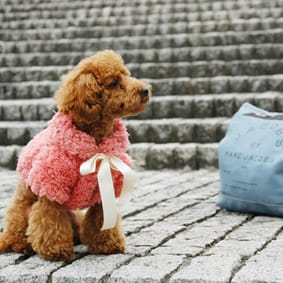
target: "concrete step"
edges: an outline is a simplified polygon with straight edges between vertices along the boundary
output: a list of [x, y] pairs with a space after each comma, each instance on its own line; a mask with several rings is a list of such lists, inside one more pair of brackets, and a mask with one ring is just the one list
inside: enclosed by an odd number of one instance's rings
[[24, 145], [33, 137], [40, 131], [44, 129], [47, 125], [47, 122], [43, 121], [32, 121], [34, 122], [28, 121], [23, 122], [21, 121], [8, 121], [10, 122], [4, 121], [0, 121], [0, 144], [3, 145], [13, 145], [11, 144], [20, 145]]
[[55, 102], [53, 98], [39, 98], [37, 99], [28, 99], [6, 100], [0, 100], [0, 121], [45, 121], [50, 120], [53, 115], [56, 108]]
[[274, 0], [267, 2], [263, 0], [256, 0], [251, 2], [243, 1], [233, 1], [215, 1], [216, 3], [207, 2], [185, 1], [174, 1], [175, 4], [164, 1], [153, 1], [155, 2], [143, 1], [121, 2], [117, 3], [112, 1], [107, 4], [112, 6], [110, 10], [105, 4], [105, 0], [103, 3], [91, 1], [72, 1], [71, 3], [64, 1], [57, 3], [47, 2], [38, 2], [35, 4], [29, 3], [13, 5], [9, 4], [9, 8], [4, 9], [4, 6], [0, 11], [8, 11], [9, 13], [36, 12], [42, 11], [65, 10], [65, 11], [83, 9], [91, 9], [94, 11], [99, 10], [100, 12], [104, 10], [108, 11], [108, 14], [114, 13], [122, 16], [137, 14], [137, 9], [142, 14], [146, 14], [150, 12], [178, 12], [183, 11], [187, 8], [189, 12], [205, 11], [234, 10], [243, 9], [279, 7], [279, 1]]
[[128, 120], [126, 123], [130, 136], [130, 141], [133, 143], [142, 143], [146, 142], [162, 144], [165, 143], [215, 143], [220, 141], [224, 136], [230, 120], [225, 117], [216, 117], [218, 118], [184, 119], [173, 118], [169, 119], [141, 120]]
[[187, 167], [193, 169], [217, 167], [217, 144], [226, 132], [231, 117], [246, 100], [266, 110], [283, 112], [283, 19], [282, 0], [239, 0], [235, 1], [182, 0], [171, 1], [161, 0], [127, 0], [81, 1], [3, 0], [0, 10], [0, 166], [14, 169], [21, 149], [36, 133], [44, 128], [56, 109], [55, 105], [51, 97], [58, 87], [60, 75], [66, 72], [81, 59], [105, 48], [117, 50], [124, 58], [134, 76], [144, 79], [153, 84], [154, 97], [144, 113], [137, 117], [125, 120], [129, 130], [131, 142], [130, 153], [136, 161], [137, 167], [160, 170], [164, 168], [178, 169]]
[[187, 77], [156, 79], [148, 79], [147, 81], [152, 84], [155, 95], [176, 95], [174, 94], [183, 95], [205, 94], [209, 93], [213, 94], [228, 93], [232, 93], [236, 92], [240, 93], [251, 92], [259, 92], [274, 91], [283, 92], [283, 74], [277, 74], [279, 75], [261, 76], [222, 76], [203, 78], [194, 78], [192, 79]]
[[122, 49], [140, 49], [157, 48], [161, 49], [166, 48], [173, 48], [190, 47], [203, 46], [228, 45], [251, 44], [276, 43], [282, 43], [283, 29], [272, 29], [267, 31], [235, 32], [212, 32], [201, 34], [178, 34], [143, 36], [132, 36], [130, 41], [128, 36], [123, 36], [118, 39], [111, 37], [104, 37], [99, 39], [93, 38], [83, 39], [85, 38], [46, 40], [12, 41], [1, 41], [0, 50], [3, 53], [23, 53], [46, 52], [76, 52], [106, 49], [113, 49], [117, 50]]
[[158, 25], [154, 24], [144, 24], [115, 26], [100, 26], [84, 27], [78, 26], [61, 28], [49, 28], [17, 29], [10, 29], [0, 30], [0, 39], [7, 41], [38, 40], [47, 40], [67, 38], [71, 39], [74, 38], [90, 38], [95, 37], [99, 38], [104, 37], [118, 37], [125, 36], [164, 35], [180, 33], [206, 33], [210, 32], [247, 31], [265, 30], [283, 28], [283, 18], [273, 18], [261, 19], [253, 18], [251, 19], [245, 19], [225, 20], [200, 22], [202, 21], [190, 22], [166, 23]]
[[[58, 1], [54, 0], [50, 0], [47, 2], [43, 0], [29, 0], [28, 2], [23, 0], [2, 0], [5, 5], [2, 9], [5, 10], [4, 7], [9, 7], [23, 11], [26, 9], [31, 10], [33, 6], [35, 9], [39, 9], [43, 7], [47, 9], [51, 9], [58, 4], [58, 7], [68, 4], [72, 7], [72, 5], [82, 5], [79, 7], [89, 7], [104, 8], [108, 6], [115, 7], [128, 7], [147, 6], [145, 5], [151, 6], [169, 3], [165, 0], [135, 0], [129, 1], [125, 0], [121, 0], [118, 2], [114, 0], [105, 0], [102, 2], [99, 1], [97, 2], [89, 0], [82, 2], [78, 0], [72, 0], [71, 3], [65, 0], [58, 3]], [[212, 2], [205, 0], [174, 0], [175, 4], [189, 3], [192, 5], [197, 5], [201, 6], [203, 10], [218, 10], [220, 7], [224, 9], [230, 9], [232, 4], [232, 7], [241, 6], [242, 3], [247, 4], [244, 0], [239, 1], [223, 0], [219, 0]], [[253, 0], [248, 2], [260, 7], [263, 3], [267, 3], [263, 0]], [[273, 3], [280, 2], [280, 0], [270, 0], [269, 3]], [[52, 6], [49, 8], [47, 7]]]
[[[184, 144], [176, 143], [159, 144], [155, 143], [135, 143], [130, 146], [129, 153], [135, 161], [135, 166], [144, 169], [158, 170], [166, 168], [179, 169], [189, 168], [194, 170], [211, 167], [218, 168], [217, 148], [218, 144], [216, 143], [199, 144], [193, 143], [188, 143]], [[23, 147], [18, 145], [10, 145], [8, 146], [0, 146], [0, 166], [4, 168], [15, 169], [17, 164], [18, 156]]]
[[214, 168], [218, 168], [218, 155], [217, 153], [218, 143], [206, 143], [202, 144], [194, 143], [184, 143], [186, 144], [174, 143], [161, 144], [153, 143], [137, 143], [131, 145], [129, 152], [136, 162], [136, 166], [146, 169], [156, 170], [160, 170], [166, 168], [175, 169], [183, 169], [188, 168], [194, 170], [211, 167]]
[[[240, 7], [229, 10], [206, 10], [200, 7], [198, 11], [191, 11], [191, 4], [175, 4], [177, 3], [166, 5], [164, 2], [161, 6], [155, 5], [152, 7], [147, 5], [138, 9], [125, 7], [112, 9], [110, 7], [103, 9], [98, 9], [92, 8], [88, 9], [62, 10], [43, 10], [24, 12], [15, 12], [15, 13], [7, 11], [4, 13], [0, 14], [0, 18], [1, 22], [9, 22], [9, 24], [14, 24], [14, 22], [24, 22], [30, 19], [34, 21], [45, 19], [49, 21], [53, 20], [63, 22], [62, 21], [77, 19], [86, 19], [91, 18], [95, 19], [94, 25], [101, 25], [105, 26], [112, 25], [129, 25], [137, 23], [143, 24], [150, 23], [154, 23], [159, 24], [169, 22], [176, 22], [185, 19], [191, 19], [192, 21], [201, 20], [225, 20], [241, 18], [247, 19], [252, 18], [277, 18], [282, 17], [283, 13], [279, 3], [275, 3], [275, 5], [267, 8], [250, 7], [244, 4]], [[9, 25], [4, 27], [9, 29]]]
[[[222, 76], [198, 78], [180, 77], [176, 78], [150, 79], [145, 78], [143, 79], [153, 85], [153, 92], [155, 96], [184, 95], [207, 94], [236, 93], [243, 93], [250, 92], [254, 93], [272, 91], [279, 92], [283, 92], [283, 74], [278, 74], [274, 75], [254, 76]], [[59, 86], [59, 82], [51, 81], [41, 81], [37, 82], [20, 82], [0, 83], [0, 99], [17, 99], [36, 98], [51, 97]]]
[[[218, 60], [223, 61], [249, 60], [272, 59], [283, 59], [283, 43], [266, 43], [261, 45], [253, 44], [223, 46], [188, 47], [176, 48], [170, 48], [156, 49], [152, 48], [144, 50], [135, 49], [131, 50], [117, 50], [124, 58], [125, 62], [132, 63], [168, 63], [185, 62], [208, 61]], [[21, 54], [10, 53], [0, 54], [0, 65], [3, 67], [26, 66], [69, 66], [77, 64], [83, 58], [93, 55], [94, 51], [82, 52], [83, 51], [67, 53], [63, 52], [58, 53], [53, 51], [48, 53], [19, 53]]]
[[[249, 76], [272, 75], [282, 73], [283, 69], [283, 59], [269, 59], [267, 60], [248, 60], [226, 61], [204, 61], [192, 62], [158, 63], [129, 63], [127, 66], [133, 75], [137, 77], [145, 77], [153, 79], [158, 79], [166, 77], [169, 73], [171, 78], [182, 77], [198, 78], [201, 77], [229, 76]], [[73, 66], [50, 66], [46, 67], [40, 66], [34, 67], [8, 67], [0, 68], [0, 82], [13, 82], [36, 81], [48, 80], [53, 81], [58, 81], [61, 76], [69, 71]]]
[[[228, 118], [222, 117], [218, 118], [186, 119], [180, 119], [176, 118], [166, 119], [144, 120], [129, 120], [125, 121], [130, 135], [130, 141], [133, 143], [147, 142], [158, 143], [167, 143], [178, 142], [182, 143], [195, 142], [201, 143], [214, 142], [219, 142], [224, 135], [227, 128], [227, 124]], [[44, 121], [0, 121], [0, 145], [9, 145], [11, 144], [24, 145], [37, 133], [46, 127], [48, 124]]]
[[[142, 114], [129, 119], [136, 119], [140, 120], [147, 119], [178, 118], [193, 118], [226, 117], [231, 117], [239, 108], [244, 102], [249, 102], [257, 106], [270, 111], [283, 112], [283, 94], [279, 92], [267, 92], [265, 93], [240, 93], [206, 95], [168, 96], [153, 96], [150, 103]], [[0, 100], [0, 121], [45, 121], [51, 119], [56, 109], [54, 98], [40, 98], [38, 99]]]

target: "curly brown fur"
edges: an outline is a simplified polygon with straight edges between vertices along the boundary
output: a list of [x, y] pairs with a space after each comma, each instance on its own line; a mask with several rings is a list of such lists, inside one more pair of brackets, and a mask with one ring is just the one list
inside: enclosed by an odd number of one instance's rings
[[[101, 204], [90, 207], [85, 215], [68, 211], [62, 206], [43, 197], [38, 198], [24, 182], [20, 181], [11, 204], [7, 212], [4, 232], [0, 234], [0, 252], [5, 252], [10, 250], [29, 254], [35, 251], [42, 257], [49, 260], [73, 260], [73, 244], [81, 242], [88, 246], [89, 253], [106, 254], [124, 252], [125, 248], [125, 237], [121, 225], [121, 217], [117, 216], [117, 222], [114, 228], [100, 231], [103, 221], [103, 217]], [[99, 143], [113, 132], [114, 119], [135, 115], [143, 111], [151, 95], [151, 86], [130, 76], [130, 73], [124, 65], [122, 58], [113, 51], [106, 50], [98, 53], [81, 61], [76, 67], [63, 77], [62, 85], [54, 95], [60, 112], [71, 116], [74, 124], [80, 130], [90, 135]]]
[[[114, 119], [129, 116], [135, 115], [143, 111], [150, 96], [151, 92], [151, 86], [130, 76], [130, 72], [126, 68], [121, 57], [112, 51], [103, 51], [83, 60], [68, 74], [63, 77], [63, 83], [55, 94], [55, 97], [60, 111], [71, 116], [77, 128], [89, 134], [94, 137], [97, 143], [101, 142], [104, 138], [112, 133]], [[142, 95], [147, 89], [148, 95]]]
[[5, 229], [4, 233], [0, 233], [0, 251], [3, 252], [9, 251], [20, 252], [27, 254], [31, 254], [33, 252], [31, 247], [27, 240], [26, 231], [28, 224], [29, 213], [32, 205], [37, 201], [37, 197], [31, 191], [24, 183], [20, 181], [15, 192], [11, 203], [7, 211], [5, 221]]
[[69, 213], [62, 206], [43, 197], [42, 197], [33, 205], [29, 217], [29, 223], [27, 231], [28, 241], [31, 245], [34, 251], [44, 258], [50, 260], [72, 260], [74, 256], [73, 253], [73, 232], [72, 221]]
[[[103, 223], [103, 213], [101, 204], [97, 204], [96, 206], [89, 208], [82, 222], [80, 232], [80, 237], [83, 244], [87, 246], [90, 253], [100, 254], [119, 253], [123, 253], [125, 250], [125, 236], [121, 227], [121, 218], [119, 214], [117, 217], [117, 222], [114, 228], [100, 231], [100, 229]], [[91, 227], [91, 229], [88, 228]]]

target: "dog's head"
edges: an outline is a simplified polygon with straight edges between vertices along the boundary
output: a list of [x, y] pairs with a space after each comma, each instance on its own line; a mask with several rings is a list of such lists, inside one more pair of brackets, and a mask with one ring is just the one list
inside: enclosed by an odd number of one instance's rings
[[55, 94], [55, 98], [57, 102], [58, 108], [61, 112], [71, 115], [74, 120], [80, 123], [90, 124], [104, 117], [113, 118], [119, 118], [136, 115], [143, 111], [151, 95], [151, 86], [143, 81], [131, 77], [129, 72], [120, 56], [114, 52], [109, 50], [105, 50], [83, 60], [66, 75], [63, 77], [63, 81], [61, 86]]

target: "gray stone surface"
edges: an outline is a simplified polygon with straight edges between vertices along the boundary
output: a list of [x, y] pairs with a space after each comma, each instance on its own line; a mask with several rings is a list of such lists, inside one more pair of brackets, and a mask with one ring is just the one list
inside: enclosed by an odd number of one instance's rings
[[[282, 0], [245, 0], [209, 1], [185, 0], [82, 1], [2, 0], [0, 8], [0, 167], [0, 214], [0, 228], [3, 228], [4, 215], [17, 180], [17, 173], [6, 168], [14, 169], [21, 149], [37, 132], [44, 128], [56, 108], [52, 97], [59, 84], [59, 77], [82, 59], [101, 49], [110, 48], [119, 52], [134, 76], [152, 83], [154, 95], [151, 103], [141, 115], [126, 120], [131, 136], [130, 154], [136, 161], [136, 166], [139, 170], [140, 181], [134, 192], [131, 205], [123, 208], [123, 225], [127, 238], [126, 254], [121, 255], [100, 256], [87, 254], [84, 246], [75, 247], [77, 257], [72, 263], [48, 262], [36, 256], [29, 257], [12, 253], [0, 255], [0, 282], [140, 282], [231, 282], [236, 283], [283, 282], [282, 253], [283, 226], [281, 218], [232, 213], [215, 206], [219, 185], [217, 150], [218, 143], [225, 134], [231, 117], [245, 101], [270, 111], [283, 112], [283, 56], [282, 31], [283, 25]], [[145, 169], [158, 171], [141, 171]]]
[[241, 260], [239, 256], [227, 256], [229, 255], [220, 257], [216, 256], [200, 256], [191, 260], [190, 264], [182, 269], [172, 276], [170, 283], [182, 283], [189, 282], [187, 283], [208, 282], [215, 283], [230, 282], [231, 275], [234, 269], [239, 265]]
[[141, 258], [136, 258], [127, 265], [122, 267], [118, 270], [114, 271], [110, 278], [109, 283], [119, 282], [128, 283], [132, 282], [143, 283], [157, 282], [161, 282], [165, 281], [166, 277], [180, 266], [184, 260], [184, 256], [153, 255], [149, 255]]
[[232, 280], [233, 283], [259, 282], [267, 283], [268, 282], [274, 282], [278, 283], [283, 281], [283, 272], [282, 268], [283, 257], [282, 259], [283, 250], [282, 223], [281, 219], [281, 225], [280, 234], [272, 237], [274, 238], [259, 252], [252, 256]]
[[[283, 242], [283, 224], [282, 219], [275, 217], [259, 216], [229, 212], [216, 206], [215, 202], [219, 189], [219, 176], [217, 170], [192, 170], [172, 171], [139, 171], [139, 182], [133, 194], [131, 203], [122, 209], [123, 219], [122, 223], [127, 237], [126, 253], [106, 256], [98, 255], [88, 255], [84, 246], [75, 246], [76, 259], [70, 263], [44, 261], [36, 255], [29, 257], [20, 254], [10, 253], [0, 255], [0, 282], [54, 282], [58, 283], [103, 282], [222, 282], [242, 283], [267, 282], [282, 282]], [[0, 198], [1, 202], [0, 227], [3, 228], [3, 218], [18, 178], [16, 172], [0, 169]]]
[[12, 264], [0, 269], [0, 282], [15, 283], [47, 282], [51, 273], [59, 268], [65, 264], [62, 262], [49, 262], [42, 259], [36, 256], [33, 256], [19, 263]]
[[123, 264], [126, 265], [128, 261], [132, 258], [130, 255], [111, 255], [111, 260], [105, 256], [89, 256], [77, 260], [71, 264], [61, 268], [57, 271], [52, 274], [52, 282], [57, 283], [65, 283], [88, 282], [102, 282], [116, 269]]

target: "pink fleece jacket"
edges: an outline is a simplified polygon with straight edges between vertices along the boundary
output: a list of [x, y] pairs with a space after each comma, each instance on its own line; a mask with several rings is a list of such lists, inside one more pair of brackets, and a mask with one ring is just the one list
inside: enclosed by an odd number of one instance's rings
[[[70, 117], [61, 113], [57, 113], [49, 122], [49, 126], [44, 130], [38, 134], [29, 142], [20, 155], [17, 168], [22, 178], [35, 194], [39, 196], [44, 196], [63, 205], [66, 209], [81, 209], [95, 204], [101, 201], [98, 187], [97, 172], [83, 176], [79, 172], [80, 165], [97, 153], [103, 153], [110, 156], [115, 156], [119, 158], [128, 165], [132, 165], [132, 160], [126, 153], [129, 145], [128, 134], [124, 125], [121, 120], [116, 119], [114, 123], [114, 130], [111, 136], [110, 136], [97, 145], [92, 137], [85, 133], [79, 130], [74, 126]], [[124, 178], [120, 172], [112, 170], [112, 174], [116, 198], [120, 195]]]

